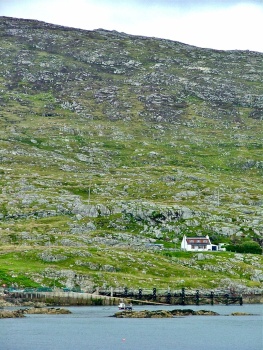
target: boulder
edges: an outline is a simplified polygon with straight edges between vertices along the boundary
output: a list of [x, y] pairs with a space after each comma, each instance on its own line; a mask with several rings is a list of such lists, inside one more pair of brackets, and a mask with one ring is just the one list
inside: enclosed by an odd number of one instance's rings
[[23, 311], [24, 310], [17, 310], [13, 311], [7, 310], [0, 310], [0, 319], [3, 318], [20, 318], [25, 317]]
[[67, 310], [69, 309], [59, 308], [52, 308], [42, 307], [40, 308], [36, 307], [34, 308], [33, 308], [22, 310], [24, 313], [25, 314], [71, 314], [71, 311]]

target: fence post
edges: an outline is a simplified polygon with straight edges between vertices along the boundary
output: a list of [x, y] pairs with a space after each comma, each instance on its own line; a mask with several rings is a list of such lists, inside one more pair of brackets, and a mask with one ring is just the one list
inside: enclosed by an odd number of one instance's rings
[[211, 305], [214, 305], [214, 293], [212, 290], [210, 294], [211, 301]]
[[181, 299], [182, 306], [183, 305], [185, 305], [185, 288], [182, 288]]
[[140, 287], [139, 292], [138, 298], [141, 299], [142, 297], [142, 289]]
[[166, 301], [168, 305], [169, 304], [171, 303], [171, 294], [169, 290], [166, 297]]
[[153, 296], [152, 294], [153, 297], [154, 302], [156, 299], [156, 288], [153, 288]]
[[196, 299], [195, 297], [196, 301], [196, 305], [199, 305], [199, 290], [196, 290]]

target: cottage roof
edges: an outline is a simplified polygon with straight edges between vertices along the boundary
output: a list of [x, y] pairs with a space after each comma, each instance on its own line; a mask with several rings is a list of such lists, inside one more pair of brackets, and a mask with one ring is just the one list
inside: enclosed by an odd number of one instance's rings
[[210, 242], [209, 238], [205, 237], [187, 237], [186, 240], [187, 244], [192, 245], [209, 245], [210, 243]]

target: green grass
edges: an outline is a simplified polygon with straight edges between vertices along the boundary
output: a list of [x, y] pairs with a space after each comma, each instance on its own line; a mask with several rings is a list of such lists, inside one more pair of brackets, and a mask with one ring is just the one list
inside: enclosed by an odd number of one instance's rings
[[[263, 281], [251, 280], [254, 270], [261, 270], [262, 256], [257, 256], [256, 266], [248, 256], [248, 266], [244, 261], [232, 268], [234, 275], [229, 270], [213, 272], [210, 267], [226, 266], [228, 260], [235, 259], [234, 253], [215, 254], [203, 261], [196, 261], [193, 254], [178, 251], [182, 235], [209, 235], [215, 243], [250, 239], [259, 240], [262, 224], [262, 159], [261, 120], [251, 118], [250, 113], [258, 109], [255, 102], [247, 102], [247, 95], [258, 96], [262, 94], [262, 85], [257, 78], [248, 81], [245, 75], [253, 68], [261, 77], [261, 55], [254, 55], [252, 62], [245, 52], [235, 54], [190, 48], [178, 43], [129, 37], [116, 40], [109, 36], [107, 41], [96, 32], [83, 36], [73, 51], [71, 42], [80, 36], [78, 32], [57, 30], [56, 43], [50, 47], [54, 32], [45, 27], [45, 36], [41, 37], [41, 29], [31, 34], [30, 44], [25, 36], [1, 36], [0, 64], [3, 73], [0, 79], [1, 92], [0, 131], [0, 237], [1, 281], [28, 286], [53, 283], [52, 268], [58, 274], [64, 269], [82, 275], [96, 285], [140, 287], [161, 287], [214, 288], [222, 285], [225, 278], [242, 285], [260, 287]], [[230, 86], [235, 96], [215, 103], [212, 95], [222, 83]], [[40, 259], [38, 254], [48, 250], [68, 257], [62, 261], [48, 263]], [[103, 205], [111, 211], [97, 217], [85, 215], [90, 205], [96, 210]], [[188, 210], [189, 217], [167, 219], [168, 210]], [[164, 252], [147, 251], [144, 244], [150, 241], [164, 245]], [[65, 277], [58, 277], [56, 284], [61, 286], [67, 282]], [[210, 67], [214, 73], [205, 73], [196, 67]], [[102, 270], [105, 265], [113, 266], [113, 272]], [[20, 59], [33, 64], [19, 63], [21, 48], [24, 56]], [[131, 60], [139, 62], [138, 66], [128, 66]], [[113, 73], [120, 66], [126, 73]], [[229, 234], [223, 233], [226, 227], [231, 229]], [[86, 257], [85, 251], [91, 252], [92, 256]], [[45, 274], [47, 267], [52, 271]]]
[[[119, 286], [133, 288], [152, 288], [156, 286], [161, 289], [169, 286], [174, 289], [178, 289], [183, 286], [192, 289], [198, 287], [207, 289], [216, 287], [226, 278], [230, 278], [238, 283], [245, 283], [249, 286], [260, 287], [260, 282], [248, 281], [253, 273], [253, 256], [245, 255], [246, 261], [231, 263], [229, 259], [235, 258], [235, 253], [205, 253], [206, 260], [196, 260], [198, 254], [186, 252], [163, 252], [159, 253], [139, 252], [132, 250], [125, 251], [118, 249], [112, 250], [101, 246], [96, 249], [91, 246], [88, 250], [88, 257], [79, 257], [75, 248], [61, 248], [52, 246], [48, 249], [48, 253], [54, 256], [64, 255], [66, 259], [57, 262], [47, 263], [40, 258], [40, 254], [46, 251], [41, 247], [36, 248], [32, 247], [20, 248], [14, 253], [2, 253], [0, 257], [1, 265], [1, 283], [9, 284], [16, 284], [22, 287], [31, 287], [43, 285], [52, 287], [55, 278], [56, 286], [64, 286], [65, 278], [51, 272], [51, 277], [45, 277], [42, 272], [47, 266], [50, 271], [73, 269], [79, 275], [88, 275], [98, 285]], [[111, 265], [116, 270], [108, 273], [102, 266]], [[32, 275], [38, 278], [39, 283], [33, 282]], [[262, 261], [262, 257], [258, 257], [258, 261]], [[230, 263], [231, 271], [227, 270]], [[84, 247], [79, 250], [84, 252]], [[189, 260], [193, 261], [189, 266]], [[30, 271], [27, 270], [30, 264]]]

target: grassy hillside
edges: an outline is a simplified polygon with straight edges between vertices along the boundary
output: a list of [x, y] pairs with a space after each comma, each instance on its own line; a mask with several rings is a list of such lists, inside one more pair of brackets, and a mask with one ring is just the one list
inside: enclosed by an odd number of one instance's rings
[[[62, 27], [35, 21], [0, 17], [0, 156], [0, 282], [25, 286], [40, 285], [80, 287], [110, 286], [149, 287], [156, 286], [217, 288], [221, 286], [262, 287], [263, 276], [262, 256], [230, 253], [185, 254], [179, 251], [182, 236], [209, 235], [213, 242], [237, 243], [252, 240], [262, 244], [262, 176], [263, 54], [249, 51], [218, 51], [194, 47], [166, 40], [134, 36], [104, 30], [86, 31]], [[161, 251], [148, 248], [147, 243], [162, 243], [165, 249]]]

